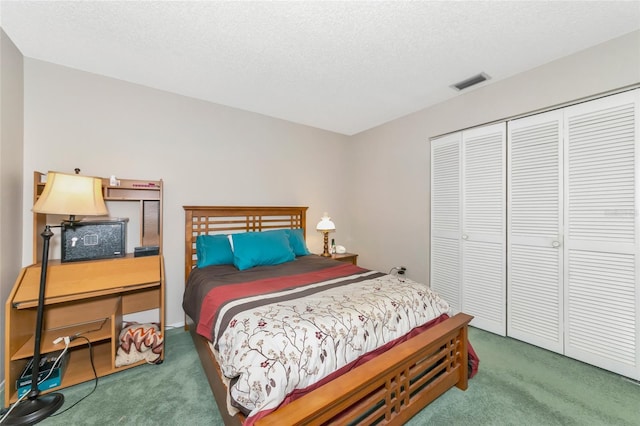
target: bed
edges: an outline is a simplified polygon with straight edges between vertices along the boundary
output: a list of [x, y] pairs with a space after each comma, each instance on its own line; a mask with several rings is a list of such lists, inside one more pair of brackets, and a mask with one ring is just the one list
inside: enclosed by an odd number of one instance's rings
[[[240, 262], [237, 267], [217, 264], [196, 268], [208, 256], [201, 245], [195, 246], [199, 235], [209, 235], [217, 245], [229, 234], [235, 235], [230, 242], [235, 248], [236, 262], [246, 243], [239, 237], [256, 237], [274, 239], [290, 238], [291, 246], [301, 243], [293, 238], [304, 238], [306, 230], [306, 207], [185, 206], [185, 307], [186, 321], [225, 425], [364, 424], [401, 424], [453, 386], [466, 390], [471, 369], [477, 368], [477, 360], [467, 340], [467, 327], [472, 317], [463, 313], [450, 316], [445, 312], [449, 306], [435, 295], [430, 296], [427, 303], [408, 300], [399, 304], [406, 307], [387, 314], [383, 334], [376, 324], [349, 326], [361, 341], [345, 335], [345, 331], [319, 324], [324, 313], [334, 318], [335, 310], [331, 302], [347, 300], [355, 293], [358, 300], [368, 300], [370, 293], [389, 291], [388, 286], [402, 286], [424, 298], [425, 287], [409, 280], [312, 255], [296, 256], [294, 260], [265, 265]], [[293, 357], [291, 344], [279, 352], [270, 348], [263, 338], [268, 335], [312, 341], [314, 336], [325, 346], [300, 351], [300, 359]], [[304, 389], [289, 390], [283, 404], [273, 395], [290, 385], [290, 377], [300, 378]], [[264, 306], [241, 312], [239, 299], [244, 304], [268, 301]], [[232, 338], [233, 328], [242, 326], [245, 338], [240, 344]], [[309, 368], [311, 354], [322, 361], [319, 368]], [[301, 304], [301, 294], [307, 292], [318, 298]], [[388, 335], [389, 342], [371, 342], [380, 334]], [[293, 278], [307, 282], [297, 288], [288, 283]], [[270, 374], [279, 368], [286, 377], [286, 381]], [[229, 374], [231, 368], [239, 375], [230, 381], [222, 372]], [[296, 373], [294, 367], [304, 363], [303, 373]], [[349, 320], [363, 319], [369, 315], [364, 313]], [[332, 350], [327, 353], [325, 342], [330, 342]], [[308, 327], [309, 318], [319, 322]], [[424, 305], [425, 314], [418, 309], [417, 304]], [[330, 367], [340, 371], [317, 371]], [[335, 325], [346, 321], [333, 319]], [[406, 334], [400, 326], [410, 329]], [[263, 294], [254, 292], [257, 286]]]

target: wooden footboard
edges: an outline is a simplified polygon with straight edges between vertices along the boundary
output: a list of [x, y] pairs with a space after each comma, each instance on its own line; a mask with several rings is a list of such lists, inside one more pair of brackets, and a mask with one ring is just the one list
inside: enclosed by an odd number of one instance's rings
[[[393, 348], [381, 355], [326, 384], [303, 397], [275, 411], [256, 423], [261, 426], [270, 425], [347, 424], [402, 424], [454, 385], [466, 391], [468, 378], [467, 326], [473, 317], [460, 313]], [[225, 424], [241, 424], [244, 419], [241, 415], [231, 417], [226, 410], [226, 388], [222, 382], [219, 369], [205, 339], [195, 333], [194, 327], [190, 327], [197, 348]]]

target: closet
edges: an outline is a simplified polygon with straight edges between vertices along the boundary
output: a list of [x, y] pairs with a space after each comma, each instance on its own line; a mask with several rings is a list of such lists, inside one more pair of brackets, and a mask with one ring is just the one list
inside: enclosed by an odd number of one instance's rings
[[507, 285], [508, 335], [533, 344], [630, 377], [640, 379], [640, 356], [637, 351], [640, 338], [640, 293], [638, 269], [639, 244], [638, 217], [638, 148], [640, 91], [636, 90], [517, 120], [508, 123], [508, 280]]
[[457, 133], [432, 141], [431, 162], [432, 201], [431, 206], [431, 287], [442, 295], [452, 306], [455, 313], [461, 311], [474, 316], [472, 325], [504, 336], [506, 329], [505, 286], [505, 192], [506, 128], [504, 122]]
[[473, 326], [530, 343], [635, 379], [640, 379], [640, 279], [638, 259], [640, 252], [639, 209], [640, 180], [639, 176], [640, 90], [638, 89], [502, 123], [454, 133], [431, 141], [431, 287], [449, 301], [455, 311], [463, 311], [475, 316]]

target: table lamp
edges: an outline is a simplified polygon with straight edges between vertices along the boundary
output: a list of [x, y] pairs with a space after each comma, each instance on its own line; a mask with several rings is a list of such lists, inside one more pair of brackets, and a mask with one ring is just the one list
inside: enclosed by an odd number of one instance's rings
[[[76, 222], [76, 216], [104, 215], [108, 213], [102, 194], [102, 183], [100, 178], [54, 172], [48, 172], [46, 184], [42, 193], [32, 208], [33, 213], [65, 215], [69, 215], [69, 219], [65, 222], [72, 224]], [[31, 388], [25, 400], [19, 401], [6, 418], [3, 424], [34, 424], [46, 418], [55, 412], [64, 403], [64, 396], [60, 393], [51, 393], [41, 396], [38, 387], [38, 379], [41, 354], [41, 341], [43, 325], [43, 315], [49, 251], [49, 243], [53, 233], [50, 225], [45, 225], [45, 229], [41, 234], [43, 241], [43, 248], [38, 302], [35, 335]]]
[[336, 228], [335, 229], [335, 224], [331, 220], [326, 211], [321, 219], [316, 228], [318, 232], [322, 232], [324, 236], [324, 250], [322, 254], [323, 257], [329, 257], [332, 255], [329, 253], [328, 240], [328, 236], [329, 232], [334, 232]]

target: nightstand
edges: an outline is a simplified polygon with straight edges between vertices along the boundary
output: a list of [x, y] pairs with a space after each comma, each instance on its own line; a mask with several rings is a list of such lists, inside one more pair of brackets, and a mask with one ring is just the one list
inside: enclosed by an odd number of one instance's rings
[[357, 266], [357, 260], [358, 254], [350, 253], [343, 253], [341, 254], [332, 254], [331, 257], [332, 259], [344, 262], [348, 262], [353, 264]]

